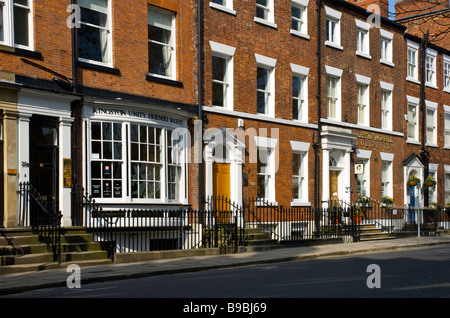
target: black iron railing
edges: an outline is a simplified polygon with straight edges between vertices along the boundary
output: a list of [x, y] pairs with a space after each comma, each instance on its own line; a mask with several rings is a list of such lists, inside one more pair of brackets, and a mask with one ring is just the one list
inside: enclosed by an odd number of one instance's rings
[[54, 261], [61, 263], [61, 220], [62, 216], [61, 212], [56, 210], [54, 199], [41, 196], [39, 192], [28, 182], [19, 183], [19, 225], [23, 227], [31, 227], [33, 233], [39, 235], [40, 242], [48, 244], [50, 251], [53, 253]]
[[359, 233], [359, 224], [355, 216], [353, 207], [349, 205], [330, 203], [324, 207], [315, 208], [310, 206], [291, 206], [287, 207], [276, 204], [260, 198], [244, 199], [245, 223], [247, 227], [261, 227], [267, 232], [271, 232], [272, 238], [280, 242], [306, 240], [333, 238], [341, 238], [345, 240], [357, 241]]

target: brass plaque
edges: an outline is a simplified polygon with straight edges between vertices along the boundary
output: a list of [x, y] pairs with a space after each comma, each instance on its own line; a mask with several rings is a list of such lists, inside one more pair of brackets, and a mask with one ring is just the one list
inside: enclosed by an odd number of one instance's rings
[[71, 159], [63, 159], [63, 187], [66, 188], [70, 188], [71, 186], [72, 167], [71, 163]]

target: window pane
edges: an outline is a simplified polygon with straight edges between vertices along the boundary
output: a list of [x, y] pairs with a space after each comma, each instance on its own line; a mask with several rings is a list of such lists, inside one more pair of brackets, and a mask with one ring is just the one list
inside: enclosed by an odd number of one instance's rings
[[212, 87], [213, 93], [212, 91], [213, 98], [212, 102], [214, 106], [224, 106], [224, 88], [223, 84], [217, 83], [212, 83]]
[[14, 36], [15, 44], [23, 45], [25, 46], [29, 46], [29, 11], [28, 9], [20, 8], [15, 6], [14, 9]]
[[0, 4], [0, 40], [2, 43], [5, 39], [4, 38], [4, 15], [3, 6], [1, 2]]
[[[81, 7], [81, 19], [82, 23], [80, 29], [78, 29], [78, 35], [79, 57], [90, 60], [106, 63], [108, 62], [108, 32], [106, 28], [107, 26], [108, 15], [97, 11]], [[92, 25], [89, 26], [83, 23], [88, 23]]]
[[172, 20], [173, 18], [172, 14], [167, 13], [157, 10], [149, 9], [148, 27], [149, 51], [149, 73], [171, 77], [172, 73], [173, 51], [174, 49], [172, 41]]
[[225, 82], [226, 66], [226, 59], [214, 56], [212, 58], [212, 77], [213, 79]]

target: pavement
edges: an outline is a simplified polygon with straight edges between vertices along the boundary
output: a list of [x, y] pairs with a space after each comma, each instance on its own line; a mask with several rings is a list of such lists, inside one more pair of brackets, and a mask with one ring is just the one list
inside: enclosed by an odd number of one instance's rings
[[[411, 248], [418, 248], [446, 244], [450, 244], [450, 235], [414, 237], [371, 241], [363, 241], [355, 243], [345, 243], [281, 248], [267, 251], [220, 255], [196, 256], [168, 259], [164, 259], [135, 263], [102, 265], [98, 266], [82, 267], [80, 276], [81, 286], [91, 283], [169, 274], [215, 269], [246, 266], [282, 262], [307, 260], [320, 258], [341, 256], [364, 253], [370, 253]], [[65, 268], [56, 269], [25, 273], [0, 275], [0, 295], [14, 294], [35, 289], [67, 286], [67, 279], [73, 273]]]

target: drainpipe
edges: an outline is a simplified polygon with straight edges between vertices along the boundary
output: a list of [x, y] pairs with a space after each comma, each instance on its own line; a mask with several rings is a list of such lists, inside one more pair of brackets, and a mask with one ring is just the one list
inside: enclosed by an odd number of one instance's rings
[[[81, 109], [82, 101], [77, 100], [72, 102], [72, 115], [74, 118], [72, 125], [72, 134], [73, 138], [72, 151], [72, 190], [74, 185], [78, 185], [79, 181], [78, 170], [79, 165], [78, 163], [79, 159], [78, 155], [79, 149], [78, 145], [79, 139], [79, 134], [81, 134], [79, 127], [81, 115], [80, 111]], [[77, 63], [78, 55], [77, 34], [77, 30], [76, 26], [79, 21], [75, 20], [75, 25], [72, 25], [71, 31], [72, 61], [72, 92], [76, 94], [78, 90], [77, 75]], [[72, 204], [71, 215], [73, 225], [81, 225], [83, 221], [80, 218], [78, 211], [79, 202], [75, 199], [79, 197], [72, 196], [71, 199]], [[72, 9], [77, 5], [77, 0], [71, 0]], [[74, 19], [78, 19], [77, 14]]]
[[[424, 177], [423, 183], [428, 176], [429, 172], [429, 153], [426, 149], [426, 107], [425, 100], [426, 96], [425, 89], [426, 63], [426, 51], [428, 43], [429, 30], [422, 41], [421, 46], [421, 81], [420, 85], [421, 97], [421, 104], [420, 108], [422, 113], [422, 122], [421, 133], [422, 135], [420, 156], [425, 166], [424, 171]], [[427, 186], [424, 190], [424, 206], [428, 208], [428, 189]]]
[[200, 129], [200, 133], [198, 137], [201, 139], [197, 141], [199, 145], [198, 154], [199, 161], [198, 166], [199, 169], [198, 174], [198, 191], [199, 209], [202, 208], [203, 201], [204, 187], [203, 158], [202, 154], [203, 150], [203, 114], [202, 110], [203, 102], [203, 0], [197, 0], [198, 14], [197, 18], [198, 38], [198, 119], [201, 125]]
[[321, 36], [321, 27], [322, 23], [321, 14], [322, 2], [321, 0], [317, 0], [317, 43], [317, 76], [318, 80], [317, 81], [318, 85], [317, 90], [318, 116], [318, 123], [317, 140], [314, 139], [313, 150], [314, 148], [315, 164], [314, 196], [315, 219], [316, 235], [320, 235], [320, 215], [319, 211], [320, 207], [320, 164], [319, 153], [321, 146], [321, 83], [322, 85], [321, 66], [322, 63], [321, 58], [321, 47], [322, 43]]

